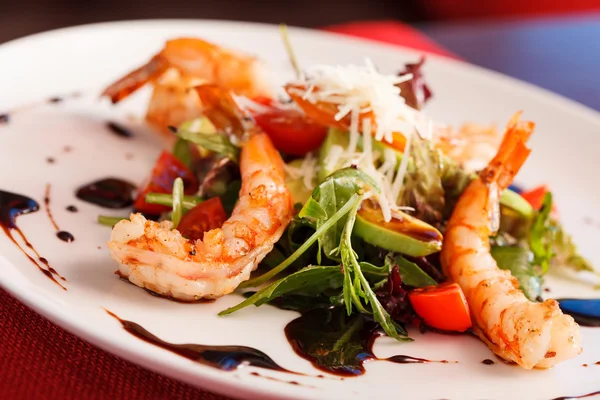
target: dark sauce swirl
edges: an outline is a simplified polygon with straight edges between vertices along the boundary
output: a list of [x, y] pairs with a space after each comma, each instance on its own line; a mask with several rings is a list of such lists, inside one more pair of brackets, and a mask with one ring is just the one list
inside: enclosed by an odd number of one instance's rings
[[[21, 251], [44, 275], [63, 289], [67, 290], [57, 279], [57, 278], [63, 281], [67, 280], [50, 266], [48, 260], [40, 255], [17, 225], [16, 220], [19, 216], [35, 212], [39, 210], [39, 204], [31, 198], [18, 194], [0, 190], [0, 225], [6, 235]], [[34, 254], [37, 260], [24, 249], [14, 237], [13, 232], [15, 232], [22, 240], [26, 247], [30, 249]]]

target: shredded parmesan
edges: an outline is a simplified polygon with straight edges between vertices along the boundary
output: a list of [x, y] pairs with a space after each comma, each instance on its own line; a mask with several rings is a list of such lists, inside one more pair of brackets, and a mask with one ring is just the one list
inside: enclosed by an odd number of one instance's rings
[[300, 168], [302, 170], [303, 178], [303, 182], [305, 187], [311, 191], [314, 187], [314, 181], [316, 174], [317, 161], [315, 157], [314, 157], [312, 153], [308, 153], [305, 157]]
[[[332, 146], [325, 162], [328, 171], [353, 165], [359, 167], [373, 178], [381, 188], [381, 194], [367, 193], [368, 198], [374, 198], [379, 203], [386, 222], [391, 219], [392, 210], [407, 209], [398, 205], [398, 201], [407, 168], [410, 155], [412, 137], [415, 133], [423, 138], [430, 139], [432, 135], [431, 122], [423, 113], [408, 106], [400, 94], [398, 84], [412, 79], [412, 75], [386, 75], [379, 72], [369, 58], [363, 66], [352, 65], [338, 66], [318, 65], [308, 69], [300, 84], [307, 89], [300, 93], [305, 100], [314, 104], [319, 103], [332, 104], [336, 106], [335, 121], [343, 121], [349, 127], [349, 146], [345, 149], [336, 145]], [[406, 142], [403, 159], [396, 173], [398, 161], [395, 151], [387, 147], [382, 155], [373, 151], [373, 140], [393, 143], [393, 134], [397, 132], [405, 136]], [[362, 151], [358, 148], [362, 144]]]

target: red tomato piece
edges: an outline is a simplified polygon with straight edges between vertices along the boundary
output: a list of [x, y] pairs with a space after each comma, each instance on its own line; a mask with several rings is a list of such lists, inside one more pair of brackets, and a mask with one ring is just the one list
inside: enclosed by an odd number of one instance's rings
[[327, 127], [311, 120], [305, 114], [300, 111], [292, 109], [274, 109], [254, 116], [256, 124], [269, 136], [277, 149], [287, 154], [301, 156], [318, 148], [326, 137], [327, 131]]
[[220, 198], [216, 197], [207, 200], [199, 204], [184, 214], [177, 228], [182, 235], [189, 239], [193, 240], [202, 239], [205, 232], [222, 226], [227, 217]]
[[[531, 204], [532, 207], [536, 210], [540, 210], [542, 206], [545, 195], [549, 192], [549, 188], [545, 185], [541, 185], [530, 190], [522, 192], [520, 195]], [[551, 215], [556, 218], [558, 217], [558, 209], [553, 201]]]
[[459, 285], [455, 283], [446, 283], [439, 285], [420, 289], [416, 289], [408, 294], [409, 298], [414, 310], [423, 320], [428, 325], [434, 328], [447, 331], [454, 331], [463, 332], [472, 326], [469, 309], [466, 299]]
[[163, 193], [168, 194], [172, 193], [174, 181], [177, 177], [182, 177], [184, 184], [184, 192], [188, 195], [192, 195], [196, 193], [199, 187], [198, 181], [195, 175], [179, 160], [167, 151], [162, 151], [153, 168], [150, 176], [142, 187], [138, 190], [138, 196], [134, 203], [134, 209], [141, 212], [155, 215], [170, 210], [170, 207], [147, 203], [145, 200], [147, 193]]
[[261, 105], [270, 107], [273, 106], [274, 102], [274, 101], [272, 98], [264, 96], [258, 96], [251, 99], [253, 101], [256, 103], [261, 104]]

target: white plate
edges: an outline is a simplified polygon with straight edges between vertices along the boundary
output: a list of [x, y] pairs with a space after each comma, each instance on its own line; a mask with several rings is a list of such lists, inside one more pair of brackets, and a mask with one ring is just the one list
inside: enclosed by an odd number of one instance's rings
[[[276, 26], [210, 21], [153, 21], [102, 24], [59, 30], [11, 42], [0, 47], [0, 110], [80, 89], [87, 95], [55, 105], [43, 105], [15, 113], [10, 123], [0, 126], [0, 188], [32, 196], [42, 204], [45, 184], [52, 184], [52, 210], [60, 227], [73, 233], [77, 240], [69, 244], [58, 240], [44, 211], [19, 218], [19, 225], [32, 243], [67, 280], [65, 292], [42, 275], [4, 235], [0, 235], [0, 281], [6, 289], [41, 314], [93, 344], [149, 368], [206, 389], [237, 397], [282, 398], [367, 398], [456, 399], [504, 398], [548, 399], [559, 396], [582, 394], [600, 390], [600, 366], [591, 365], [600, 359], [600, 329], [583, 328], [584, 354], [549, 371], [526, 371], [499, 363], [488, 367], [480, 362], [492, 355], [485, 345], [470, 337], [412, 333], [416, 341], [405, 345], [381, 338], [374, 347], [377, 355], [407, 354], [424, 358], [456, 360], [458, 364], [399, 365], [382, 362], [369, 362], [365, 376], [343, 380], [296, 377], [302, 385], [295, 386], [250, 375], [250, 367], [227, 373], [197, 364], [130, 336], [103, 308], [140, 323], [156, 335], [171, 342], [248, 345], [263, 350], [283, 367], [311, 375], [318, 373], [309, 363], [295, 354], [284, 337], [283, 326], [298, 314], [269, 307], [250, 308], [226, 318], [216, 317], [217, 312], [240, 301], [240, 295], [230, 295], [211, 304], [186, 305], [152, 297], [144, 291], [117, 279], [105, 245], [110, 230], [94, 223], [97, 215], [108, 211], [75, 199], [74, 189], [96, 178], [115, 176], [141, 183], [161, 148], [148, 127], [127, 120], [128, 114], [143, 115], [148, 92], [141, 93], [114, 108], [96, 98], [102, 87], [148, 59], [169, 37], [196, 36], [259, 55], [272, 65], [274, 83], [293, 77]], [[533, 152], [518, 180], [525, 185], [551, 183], [567, 229], [572, 232], [583, 253], [598, 265], [598, 228], [584, 222], [585, 216], [600, 222], [597, 176], [600, 121], [598, 114], [577, 104], [518, 81], [459, 62], [430, 56], [425, 72], [436, 97], [427, 110], [434, 118], [456, 124], [466, 120], [504, 125], [513, 112], [523, 109], [526, 117], [538, 123], [531, 144]], [[313, 31], [294, 29], [290, 34], [301, 64], [362, 62], [368, 56], [385, 72], [396, 72], [405, 61], [414, 61], [420, 54], [410, 50]], [[595, 296], [588, 287], [576, 282], [548, 277], [553, 296]], [[109, 119], [133, 124], [137, 137], [127, 141], [108, 132], [103, 123]], [[290, 379], [279, 372], [259, 371], [264, 375]], [[81, 210], [76, 214], [64, 210], [72, 203]], [[55, 157], [55, 164], [47, 164], [46, 157]], [[65, 145], [72, 146], [72, 152], [64, 152]]]

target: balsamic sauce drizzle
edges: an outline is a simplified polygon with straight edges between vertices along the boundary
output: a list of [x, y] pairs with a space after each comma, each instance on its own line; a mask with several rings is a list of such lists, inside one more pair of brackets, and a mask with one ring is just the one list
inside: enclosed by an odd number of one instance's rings
[[[16, 220], [19, 216], [35, 212], [39, 210], [39, 204], [34, 200], [28, 197], [14, 193], [0, 190], [0, 225], [5, 234], [38, 269], [47, 277], [63, 289], [68, 290], [56, 278], [66, 281], [57, 271], [50, 266], [48, 260], [40, 255], [29, 241], [21, 230], [16, 224]], [[34, 254], [37, 258], [37, 260], [28, 253], [19, 243], [13, 235], [13, 231], [17, 233], [25, 244]]]
[[600, 391], [597, 391], [577, 396], [567, 396], [559, 397], [551, 399], [552, 400], [572, 400], [579, 399], [600, 395]]
[[[348, 323], [347, 332], [351, 335], [350, 339], [355, 345], [360, 346], [360, 350], [347, 354], [342, 358], [343, 362], [331, 361], [330, 356], [336, 357], [330, 349], [322, 348], [323, 338], [327, 333], [329, 321], [339, 320], [345, 313], [345, 309], [338, 308], [330, 309], [319, 308], [308, 311], [286, 325], [285, 332], [287, 338], [294, 351], [301, 357], [311, 362], [315, 368], [340, 376], [358, 376], [365, 373], [364, 363], [373, 360], [386, 361], [401, 364], [422, 364], [435, 362], [447, 364], [449, 360], [431, 360], [405, 355], [396, 355], [386, 358], [378, 358], [374, 355], [373, 346], [376, 338], [382, 335], [375, 322], [366, 320], [353, 327], [354, 322]], [[324, 335], [315, 335], [314, 332], [322, 332]]]
[[121, 179], [115, 178], [105, 178], [87, 184], [77, 189], [76, 193], [76, 197], [81, 200], [87, 202], [106, 208], [115, 209], [124, 208], [132, 205], [134, 193], [136, 186], [131, 183]]
[[46, 213], [51, 223], [56, 231], [56, 236], [61, 240], [68, 243], [73, 242], [75, 239], [73, 235], [69, 232], [60, 230], [60, 229], [53, 216], [50, 206], [50, 197], [51, 185], [47, 183], [44, 198], [44, 202]]
[[295, 374], [297, 373], [285, 369], [277, 364], [267, 355], [261, 351], [250, 347], [230, 345], [225, 346], [193, 344], [172, 344], [157, 337], [135, 322], [120, 319], [118, 316], [108, 310], [105, 310], [109, 315], [119, 321], [124, 329], [129, 333], [146, 342], [157, 346], [193, 361], [205, 365], [218, 369], [226, 371], [232, 371], [243, 365], [248, 365], [265, 369]]
[[122, 125], [112, 121], [108, 121], [106, 125], [109, 130], [116, 135], [125, 138], [132, 138], [134, 135], [132, 131]]

